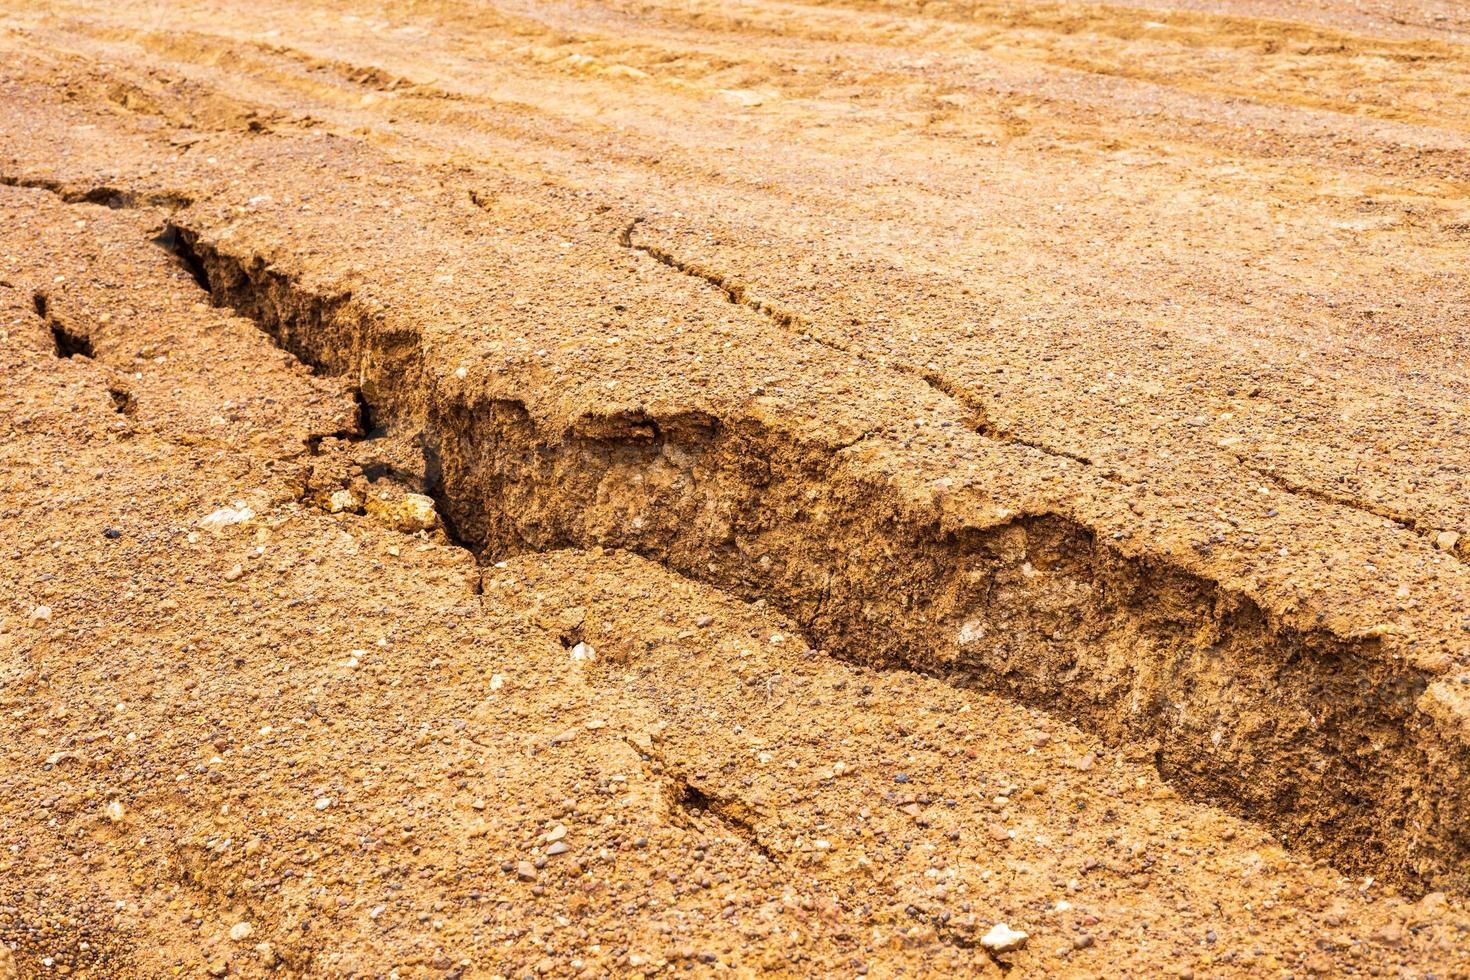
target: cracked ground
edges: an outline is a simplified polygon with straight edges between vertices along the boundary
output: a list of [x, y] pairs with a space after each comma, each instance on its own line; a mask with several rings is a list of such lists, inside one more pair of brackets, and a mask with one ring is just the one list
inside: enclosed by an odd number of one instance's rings
[[1195, 0], [1094, 3], [707, 0], [0, 2], [0, 977], [1211, 976], [1470, 976], [1470, 292], [1470, 14], [1446, 0]]

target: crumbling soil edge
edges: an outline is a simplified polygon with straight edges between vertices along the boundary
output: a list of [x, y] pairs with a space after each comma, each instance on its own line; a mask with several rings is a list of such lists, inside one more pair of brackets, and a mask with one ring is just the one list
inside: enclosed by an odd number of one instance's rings
[[1159, 770], [1173, 785], [1275, 829], [1285, 842], [1410, 888], [1470, 891], [1470, 815], [1456, 788], [1470, 768], [1466, 746], [1441, 737], [1415, 704], [1430, 679], [1424, 672], [1378, 653], [1378, 640], [1302, 632], [1275, 620], [1250, 598], [1162, 561], [1124, 555], [1067, 514], [1025, 515], [996, 526], [946, 530], [936, 513], [913, 513], [881, 479], [860, 474], [842, 452], [802, 445], [749, 419], [717, 419], [693, 411], [662, 418], [590, 418], [566, 431], [542, 429], [519, 399], [444, 392], [427, 373], [416, 329], [359, 308], [348, 294], [318, 295], [256, 256], [230, 253], [179, 223], [178, 244], [203, 271], [213, 299], [256, 321], [282, 348], [327, 372], [358, 378], [375, 417], [391, 427], [414, 429], [443, 474], [435, 493], [460, 535], [485, 557], [570, 546], [624, 548], [745, 598], [762, 597], [805, 626], [812, 641], [854, 662], [918, 670], [960, 684], [995, 691], [1070, 718], [1110, 740], [1154, 741]]

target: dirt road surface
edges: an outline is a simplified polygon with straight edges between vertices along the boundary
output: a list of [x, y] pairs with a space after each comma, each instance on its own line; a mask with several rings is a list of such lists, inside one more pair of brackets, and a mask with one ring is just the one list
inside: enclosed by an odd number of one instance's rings
[[1044, 976], [1470, 976], [1470, 289], [1470, 12], [1445, 0], [1142, 0], [1133, 4], [810, 0], [68, 2], [0, 1], [0, 977]]

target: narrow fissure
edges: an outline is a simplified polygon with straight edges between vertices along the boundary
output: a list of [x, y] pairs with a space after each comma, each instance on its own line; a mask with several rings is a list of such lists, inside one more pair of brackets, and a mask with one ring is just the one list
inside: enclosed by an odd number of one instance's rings
[[[916, 670], [962, 687], [988, 690], [1065, 717], [1111, 742], [1157, 742], [1159, 770], [1172, 785], [1272, 828], [1284, 842], [1413, 889], [1470, 890], [1470, 808], [1454, 789], [1470, 762], [1465, 746], [1437, 734], [1415, 706], [1430, 677], [1379, 651], [1379, 640], [1299, 630], [1273, 619], [1249, 598], [1172, 565], [1125, 555], [1064, 514], [1028, 514], [994, 526], [944, 530], [938, 514], [915, 514], [879, 478], [857, 474], [841, 454], [800, 444], [751, 420], [685, 415], [590, 420], [568, 431], [544, 432], [521, 401], [472, 400], [439, 391], [428, 376], [416, 332], [355, 307], [347, 297], [310, 294], [279, 268], [227, 253], [179, 226], [175, 245], [208, 285], [213, 300], [251, 318], [281, 347], [326, 373], [360, 377], [369, 412], [387, 431], [416, 433], [445, 526], [483, 558], [570, 546], [622, 548], [748, 600], [763, 599], [804, 626], [811, 641], [833, 655], [870, 666]], [[638, 486], [636, 497], [610, 501], [607, 487]]]
[[671, 809], [686, 815], [680, 823], [704, 813], [716, 820], [736, 838], [742, 841], [760, 854], [774, 866], [782, 866], [782, 860], [761, 838], [749, 806], [742, 801], [724, 799], [704, 791], [674, 767], [657, 751], [634, 745], [635, 749], [645, 761], [653, 766], [655, 774], [664, 781], [665, 792]]
[[[833, 350], [872, 363], [867, 355], [817, 335], [810, 324], [797, 315], [751, 296], [744, 285], [726, 276], [681, 259], [666, 250], [634, 241], [636, 229], [643, 219], [638, 218], [631, 221], [617, 237], [622, 246], [647, 255], [669, 268], [707, 283], [719, 291], [730, 304], [743, 306], [765, 317], [782, 328]], [[1022, 446], [1091, 467], [1093, 461], [1081, 455], [1053, 448], [1033, 440], [1022, 439], [996, 429], [989, 423], [987, 410], [983, 404], [933, 371], [921, 370], [901, 362], [874, 364], [881, 369], [890, 369], [919, 379], [931, 388], [962, 406], [971, 414], [970, 427], [978, 434], [999, 443]]]
[[173, 210], [187, 207], [193, 202], [190, 196], [174, 191], [139, 192], [102, 185], [79, 185], [47, 178], [0, 175], [0, 185], [13, 187], [44, 190], [55, 195], [67, 204], [91, 204], [116, 210], [155, 207]]
[[[1440, 529], [1425, 526], [1421, 521], [1379, 505], [1317, 489], [1291, 480], [1275, 470], [1267, 469], [1238, 456], [1237, 461], [1244, 467], [1287, 493], [1352, 510], [1391, 522], [1433, 542]], [[1453, 550], [1441, 548], [1441, 553], [1454, 560], [1460, 560], [1460, 556]]]
[[54, 342], [56, 356], [60, 358], [83, 357], [94, 360], [94, 350], [90, 338], [83, 334], [73, 331], [52, 313], [48, 296], [38, 292], [33, 297], [35, 311], [50, 331]]
[[744, 817], [738, 813], [739, 805], [708, 795], [684, 777], [668, 774], [670, 781], [670, 799], [674, 806], [692, 815], [707, 814], [724, 826], [737, 838], [765, 857], [770, 863], [780, 866], [780, 860], [761, 840], [755, 827]]

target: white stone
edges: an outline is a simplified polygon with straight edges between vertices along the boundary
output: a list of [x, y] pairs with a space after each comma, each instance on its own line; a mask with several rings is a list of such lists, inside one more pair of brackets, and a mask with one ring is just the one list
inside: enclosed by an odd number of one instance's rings
[[978, 620], [970, 620], [961, 625], [957, 638], [958, 646], [964, 647], [983, 639], [985, 632], [983, 623]]
[[253, 935], [254, 931], [253, 925], [247, 921], [241, 921], [232, 926], [228, 933], [231, 940], [238, 942], [244, 941]]
[[1022, 948], [1030, 936], [1024, 931], [1013, 930], [1004, 923], [997, 923], [981, 940], [982, 946], [994, 952], [1007, 952]]
[[434, 500], [429, 496], [413, 493], [406, 493], [403, 498], [401, 523], [407, 525], [404, 529], [409, 531], [432, 528], [437, 524], [438, 518]]
[[329, 510], [333, 513], [355, 510], [360, 505], [356, 495], [349, 490], [342, 489], [334, 492], [330, 495], [328, 502]]
[[223, 507], [203, 518], [199, 522], [199, 526], [211, 531], [219, 531], [226, 527], [248, 521], [255, 516], [255, 512], [249, 507]]

